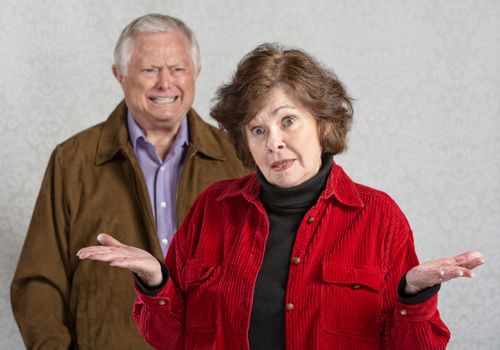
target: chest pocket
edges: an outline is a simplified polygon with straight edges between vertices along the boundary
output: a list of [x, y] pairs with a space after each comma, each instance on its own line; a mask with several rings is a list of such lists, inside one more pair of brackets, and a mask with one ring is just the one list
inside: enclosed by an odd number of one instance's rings
[[323, 264], [322, 276], [320, 322], [322, 328], [333, 333], [373, 339], [380, 336], [380, 327], [383, 302], [382, 293], [383, 275], [381, 270], [358, 266], [341, 264], [334, 262], [327, 262]]
[[186, 327], [193, 330], [198, 329], [214, 329], [218, 321], [218, 315], [219, 297], [218, 288], [221, 266], [216, 264], [207, 263], [198, 259], [192, 259], [187, 261], [181, 276], [181, 286], [185, 294], [186, 302]]

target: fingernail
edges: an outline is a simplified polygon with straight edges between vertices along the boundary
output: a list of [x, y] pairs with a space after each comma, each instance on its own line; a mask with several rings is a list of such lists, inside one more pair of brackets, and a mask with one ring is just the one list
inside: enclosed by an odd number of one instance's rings
[[463, 276], [463, 271], [459, 271], [458, 274], [459, 276]]
[[101, 232], [99, 235], [98, 233], [97, 239], [100, 243], [101, 242], [103, 238], [103, 234]]

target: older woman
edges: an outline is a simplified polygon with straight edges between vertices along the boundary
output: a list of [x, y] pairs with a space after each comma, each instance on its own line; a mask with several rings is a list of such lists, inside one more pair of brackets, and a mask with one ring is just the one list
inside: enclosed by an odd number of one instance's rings
[[249, 167], [257, 167], [256, 172], [243, 178], [216, 183], [199, 196], [175, 237], [163, 265], [144, 251], [123, 244], [106, 234], [99, 235], [100, 246], [83, 248], [78, 257], [110, 262], [112, 266], [127, 268], [134, 272], [137, 295], [134, 316], [140, 332], [152, 346], [162, 349], [444, 349], [449, 339], [449, 331], [440, 318], [437, 308], [437, 293], [441, 283], [457, 277], [472, 277], [474, 268], [484, 262], [479, 252], [471, 252], [419, 265], [409, 224], [398, 206], [387, 194], [353, 182], [333, 160], [333, 156], [346, 149], [346, 136], [352, 121], [351, 101], [338, 78], [305, 52], [264, 43], [242, 59], [231, 82], [219, 89], [211, 114], [228, 133], [240, 159]]

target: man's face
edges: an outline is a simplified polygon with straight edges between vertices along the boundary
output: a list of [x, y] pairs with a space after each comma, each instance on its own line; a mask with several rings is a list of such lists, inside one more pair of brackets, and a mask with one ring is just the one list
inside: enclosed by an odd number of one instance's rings
[[163, 129], [172, 129], [176, 130], [183, 118], [191, 107], [195, 96], [195, 82], [200, 70], [195, 67], [192, 59], [190, 43], [183, 33], [172, 30], [167, 32], [155, 33], [141, 33], [134, 36], [131, 42], [131, 55], [127, 68], [127, 76], [123, 75], [117, 66], [113, 66], [113, 72], [123, 89], [127, 106], [137, 122], [145, 132]]

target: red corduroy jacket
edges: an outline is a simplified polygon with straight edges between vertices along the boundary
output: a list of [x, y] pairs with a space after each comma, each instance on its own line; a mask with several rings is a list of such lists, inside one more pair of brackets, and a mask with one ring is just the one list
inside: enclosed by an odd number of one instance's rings
[[[410, 268], [418, 264], [411, 229], [399, 207], [387, 194], [352, 182], [339, 166], [334, 163], [325, 188], [317, 202], [305, 215], [298, 230], [290, 262], [285, 311], [286, 348], [290, 350], [317, 349], [444, 349], [451, 335], [440, 318], [437, 308], [437, 295], [420, 304], [412, 305], [401, 304], [397, 297], [397, 283]], [[259, 197], [260, 188], [255, 173], [239, 179], [219, 182], [211, 186], [198, 197], [176, 235], [165, 260], [170, 273], [168, 284], [155, 296], [148, 296], [136, 290], [138, 295], [134, 308], [134, 315], [139, 331], [150, 344], [159, 349], [248, 349], [248, 333], [255, 281], [263, 258], [269, 228], [267, 215]]]

